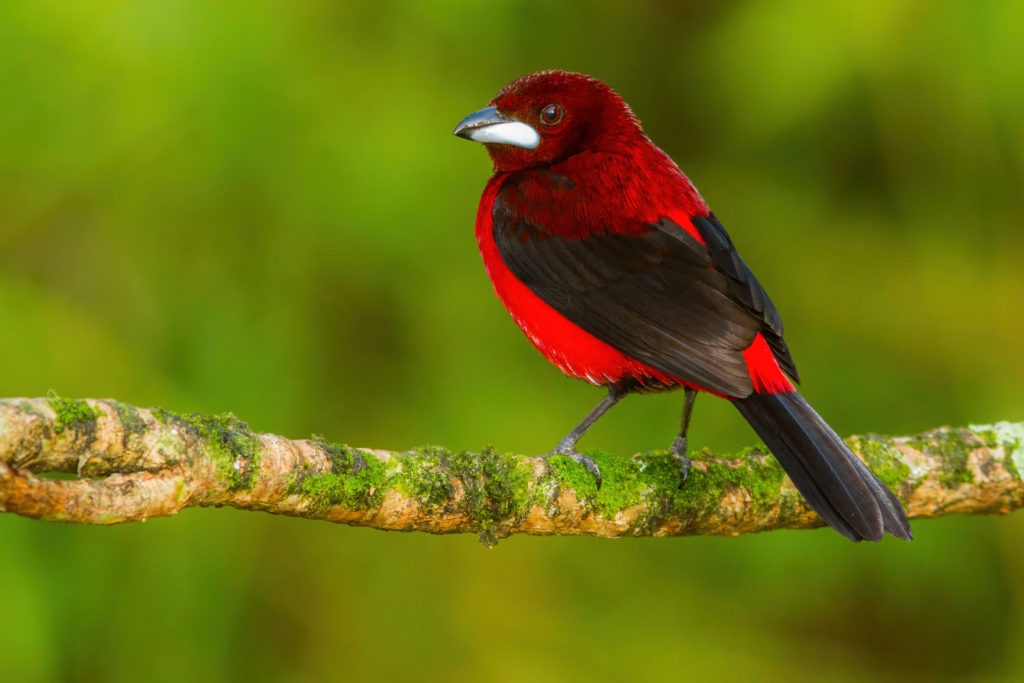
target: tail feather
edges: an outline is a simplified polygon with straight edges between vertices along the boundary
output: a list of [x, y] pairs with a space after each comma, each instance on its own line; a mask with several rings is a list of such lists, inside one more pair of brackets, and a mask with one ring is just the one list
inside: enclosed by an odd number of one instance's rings
[[902, 506], [896, 497], [853, 453], [798, 392], [791, 391], [774, 394], [753, 394], [746, 398], [733, 400], [734, 404], [779, 461], [797, 488], [823, 520], [840, 533], [854, 541], [867, 540], [878, 541], [887, 533], [906, 540], [912, 540], [912, 533]]

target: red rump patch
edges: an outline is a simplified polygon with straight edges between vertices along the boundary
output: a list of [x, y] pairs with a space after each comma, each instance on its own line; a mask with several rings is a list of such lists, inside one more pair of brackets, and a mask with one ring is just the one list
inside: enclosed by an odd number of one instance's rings
[[794, 390], [793, 385], [781, 370], [770, 348], [761, 333], [757, 333], [753, 342], [743, 353], [744, 359], [748, 368], [755, 392], [773, 394], [786, 392]]

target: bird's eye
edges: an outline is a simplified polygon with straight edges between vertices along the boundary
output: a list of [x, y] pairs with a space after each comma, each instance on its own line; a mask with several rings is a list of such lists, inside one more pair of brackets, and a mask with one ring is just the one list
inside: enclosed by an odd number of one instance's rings
[[564, 112], [561, 106], [557, 104], [549, 104], [541, 111], [541, 121], [547, 125], [555, 125], [563, 119]]

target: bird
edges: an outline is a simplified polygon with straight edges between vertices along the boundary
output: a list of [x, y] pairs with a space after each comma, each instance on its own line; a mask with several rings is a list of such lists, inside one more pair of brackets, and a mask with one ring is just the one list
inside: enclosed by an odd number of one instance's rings
[[727, 231], [680, 167], [646, 135], [637, 117], [619, 94], [596, 77], [559, 70], [546, 70], [522, 76], [501, 88], [486, 107], [463, 118], [453, 134], [484, 145], [494, 165], [476, 213], [475, 236], [495, 294], [533, 345], [563, 373], [607, 389], [607, 395], [545, 457], [564, 455], [586, 467], [601, 486], [601, 471], [593, 459], [577, 451], [577, 442], [599, 417], [628, 394], [684, 390], [680, 429], [671, 447], [687, 476], [687, 431], [698, 391], [730, 400], [770, 450], [801, 494], [824, 522], [851, 541], [880, 541], [886, 533], [910, 541], [913, 534], [900, 501], [847, 446], [793, 386], [800, 381], [775, 305], [736, 249]]

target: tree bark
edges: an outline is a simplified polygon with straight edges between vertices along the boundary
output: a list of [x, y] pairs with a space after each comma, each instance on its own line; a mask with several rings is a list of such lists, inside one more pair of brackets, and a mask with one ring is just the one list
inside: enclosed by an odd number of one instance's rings
[[[600, 489], [585, 468], [564, 457], [541, 458], [494, 452], [456, 453], [434, 446], [399, 453], [256, 433], [232, 415], [182, 416], [159, 409], [142, 409], [111, 400], [51, 398], [0, 399], [0, 511], [43, 520], [91, 524], [114, 524], [172, 515], [189, 506], [228, 506], [388, 530], [452, 533], [475, 532], [488, 545], [509, 534], [624, 536], [730, 535], [784, 528], [808, 528], [823, 525], [762, 445], [730, 457], [695, 452], [689, 477], [684, 481], [677, 462], [668, 452], [649, 452], [622, 459], [591, 450], [604, 475]], [[1005, 514], [1024, 505], [1024, 423], [1003, 422], [993, 425], [938, 429], [915, 436], [855, 436], [847, 442], [899, 496], [912, 520], [949, 514]]]

